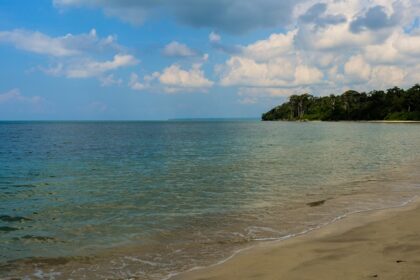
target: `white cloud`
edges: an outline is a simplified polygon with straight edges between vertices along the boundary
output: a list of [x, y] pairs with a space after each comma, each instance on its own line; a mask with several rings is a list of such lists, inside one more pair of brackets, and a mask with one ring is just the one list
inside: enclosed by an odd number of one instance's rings
[[348, 0], [338, 1], [328, 0], [322, 3], [312, 0], [308, 0], [296, 6], [294, 14], [295, 23], [287, 27], [286, 32], [272, 34], [266, 38], [241, 47], [241, 51], [232, 55], [222, 64], [216, 66], [215, 70], [220, 78], [219, 83], [223, 86], [239, 86], [238, 95], [246, 97], [244, 103], [250, 103], [258, 97], [274, 96], [275, 91], [287, 94], [306, 90], [316, 94], [327, 94], [350, 88], [366, 90], [396, 86], [406, 87], [418, 82], [420, 65], [420, 34], [416, 18], [420, 12], [420, 5], [412, 0], [393, 1], [389, 0]]
[[163, 52], [164, 56], [177, 57], [187, 57], [196, 56], [197, 54], [194, 50], [190, 49], [187, 45], [180, 43], [176, 41], [173, 41], [164, 47]]
[[264, 40], [260, 40], [243, 48], [243, 56], [253, 59], [257, 61], [265, 61], [282, 56], [286, 56], [294, 51], [294, 47], [293, 42], [296, 31], [292, 31], [285, 34], [271, 34], [268, 38]]
[[295, 74], [295, 78], [294, 82], [295, 84], [300, 86], [305, 85], [316, 84], [320, 82], [323, 78], [323, 73], [318, 69], [317, 68], [305, 65], [299, 65], [296, 67]]
[[[214, 67], [220, 86], [237, 87], [240, 94], [248, 90], [254, 93], [244, 96], [245, 103], [251, 103], [259, 96], [276, 96], [308, 89], [317, 94], [330, 93], [327, 91], [353, 87], [369, 90], [375, 87], [407, 86], [420, 80], [420, 30], [418, 23], [420, 4], [415, 0], [326, 0], [321, 3], [315, 0], [291, 1], [264, 0], [259, 2], [238, 0], [206, 1], [199, 3], [195, 0], [164, 1], [70, 0], [53, 0], [57, 8], [90, 7], [103, 9], [105, 14], [122, 18], [129, 22], [141, 23], [158, 8], [182, 23], [195, 27], [205, 27], [223, 32], [239, 33], [256, 27], [275, 26], [277, 13], [282, 6], [291, 18], [290, 24], [281, 26], [283, 31], [242, 46], [231, 46], [222, 44], [220, 35], [213, 31], [207, 36], [213, 50], [222, 50], [227, 57], [224, 62]], [[52, 37], [37, 31], [18, 30], [0, 31], [0, 43], [11, 44], [19, 49], [49, 56], [53, 67], [44, 70], [47, 74], [75, 78], [97, 77], [104, 85], [120, 84], [121, 80], [115, 78], [113, 71], [137, 64], [137, 59], [121, 46], [117, 44], [115, 36], [99, 37], [94, 29], [89, 33]], [[200, 57], [202, 53], [174, 40], [163, 48], [162, 54], [174, 57], [191, 57], [196, 63], [189, 67], [173, 64], [158, 72], [142, 77], [132, 74], [127, 85], [134, 90], [161, 89], [171, 92], [209, 89], [214, 83], [205, 76], [201, 64], [208, 60], [208, 56]], [[220, 11], [220, 17], [214, 17], [214, 11]]]
[[130, 55], [116, 54], [112, 60], [108, 61], [101, 62], [95, 61], [87, 61], [78, 65], [73, 65], [67, 70], [65, 75], [70, 78], [84, 78], [98, 76], [106, 72], [120, 68], [130, 66], [137, 65], [138, 61], [134, 56]]
[[59, 63], [55, 65], [48, 68], [41, 68], [42, 71], [47, 74], [53, 76], [62, 76], [68, 78], [89, 78], [94, 77], [98, 78], [103, 86], [108, 86], [114, 84], [118, 84], [121, 82], [119, 80], [115, 80], [113, 74], [106, 75], [108, 72], [113, 71], [118, 69], [135, 65], [139, 62], [133, 55], [116, 54], [112, 60], [104, 61], [96, 61], [90, 58], [80, 59], [82, 60], [67, 61], [64, 63]]
[[362, 47], [369, 44], [379, 43], [386, 39], [388, 35], [388, 31], [381, 31], [375, 32], [369, 31], [358, 33], [353, 33], [349, 31], [349, 25], [345, 23], [342, 24], [329, 26], [322, 28], [316, 28], [304, 26], [300, 28], [296, 38], [297, 43], [303, 48], [307, 50], [317, 50], [334, 51], [339, 49], [343, 50]]
[[207, 79], [204, 75], [204, 73], [201, 69], [201, 64], [193, 64], [192, 68], [188, 70], [184, 70], [178, 64], [174, 64], [166, 68], [165, 68], [159, 76], [160, 83], [168, 87], [173, 90], [194, 89], [205, 89], [211, 87], [213, 84], [213, 82]]
[[374, 88], [378, 88], [382, 89], [392, 87], [396, 85], [405, 85], [404, 80], [406, 79], [407, 73], [402, 69], [396, 66], [382, 65], [373, 68], [371, 74], [371, 79], [368, 83]]
[[264, 62], [259, 62], [250, 58], [238, 56], [234, 56], [227, 61], [224, 65], [219, 66], [217, 70], [221, 76], [220, 83], [225, 86], [232, 86], [239, 85], [243, 86], [276, 87], [294, 87], [314, 83], [321, 83], [323, 78], [323, 73], [315, 67], [303, 64], [296, 56], [288, 56], [284, 57], [280, 56]]
[[140, 91], [146, 89], [147, 87], [147, 86], [139, 81], [139, 78], [137, 74], [133, 73], [130, 75], [130, 79], [129, 84], [128, 84], [131, 89]]
[[232, 86], [269, 87], [285, 87], [287, 88], [298, 87], [309, 84], [317, 84], [322, 82], [324, 75], [316, 65], [309, 65], [302, 57], [301, 53], [294, 44], [294, 39], [297, 33], [296, 29], [284, 34], [271, 34], [267, 39], [258, 41], [247, 46], [242, 47], [242, 52], [232, 57], [226, 61], [224, 65], [219, 65], [216, 69], [220, 76], [220, 84], [226, 86]]
[[95, 28], [88, 33], [75, 35], [71, 34], [68, 34], [64, 36], [55, 37], [51, 37], [43, 33], [36, 31], [32, 31], [21, 29], [17, 29], [9, 31], [0, 31], [0, 43], [6, 43], [11, 44], [18, 49], [39, 54], [52, 56], [55, 57], [64, 57], [80, 55], [89, 52], [100, 52], [106, 50], [113, 50], [122, 48], [115, 41], [115, 37], [111, 36], [103, 38], [98, 38]]
[[32, 104], [36, 104], [40, 103], [43, 99], [43, 98], [39, 96], [35, 96], [29, 97], [22, 95], [19, 89], [13, 89], [9, 91], [1, 94], [0, 95], [0, 104], [3, 104], [15, 102], [21, 103]]
[[397, 50], [401, 53], [406, 55], [413, 56], [417, 57], [420, 56], [420, 34], [417, 34], [409, 35], [405, 33], [402, 33], [395, 39], [394, 44]]
[[[102, 83], [104, 80], [103, 74], [118, 69], [135, 65], [139, 62], [134, 56], [125, 54], [116, 54], [112, 60], [104, 61], [96, 61], [88, 58], [86, 59], [71, 61], [64, 64], [60, 63], [55, 66], [45, 69], [41, 69], [47, 74], [57, 76], [64, 76], [68, 78], [80, 78], [99, 77]], [[108, 82], [110, 82], [109, 75], [108, 77]]]
[[370, 65], [366, 63], [361, 55], [357, 55], [352, 57], [348, 60], [344, 66], [344, 73], [351, 79], [349, 80], [357, 82], [360, 81], [368, 81], [370, 77], [371, 73], [371, 69]]
[[233, 56], [223, 65], [218, 67], [217, 71], [221, 74], [220, 84], [224, 86], [246, 85], [251, 86], [286, 86], [292, 83], [294, 78], [295, 73], [294, 69], [293, 62], [286, 59], [281, 58], [267, 62], [258, 63], [257, 61], [249, 58], [237, 56]]
[[363, 51], [363, 55], [366, 59], [368, 61], [373, 64], [391, 64], [403, 59], [399, 51], [396, 49], [393, 37], [390, 37], [387, 41], [381, 44], [375, 44], [366, 46]]
[[100, 83], [101, 81], [101, 86], [106, 87], [116, 85], [121, 85], [122, 83], [122, 79], [118, 78], [119, 79], [115, 78], [114, 74], [108, 74], [108, 75], [101, 77], [99, 77]]
[[[142, 82], [136, 73], [132, 73], [130, 78], [129, 87], [134, 90], [140, 90], [153, 89], [153, 92], [160, 92], [171, 93], [199, 91], [207, 91], [214, 83], [205, 77], [204, 71], [201, 68], [203, 63], [194, 63], [189, 70], [183, 69], [179, 64], [172, 64], [171, 66], [167, 67], [160, 72], [155, 72], [149, 75], [145, 75]], [[204, 62], [207, 56], [203, 57]]]
[[[116, 37], [110, 35], [103, 38], [98, 37], [96, 30], [92, 29], [89, 33], [85, 33], [74, 35], [69, 33], [63, 36], [53, 37], [40, 32], [21, 29], [17, 29], [9, 31], [0, 31], [0, 43], [10, 44], [19, 49], [29, 52], [47, 56], [50, 61], [50, 67], [40, 66], [34, 69], [39, 69], [46, 74], [52, 76], [63, 76], [69, 78], [85, 78], [94, 77], [98, 79], [102, 86], [118, 85], [122, 83], [122, 79], [116, 79], [113, 73], [109, 73], [125, 67], [136, 65], [138, 61], [134, 56], [126, 53], [126, 48], [120, 45], [116, 41]], [[111, 55], [112, 59], [105, 59]]]
[[212, 43], [217, 43], [221, 41], [221, 36], [213, 31], [209, 34], [209, 41]]

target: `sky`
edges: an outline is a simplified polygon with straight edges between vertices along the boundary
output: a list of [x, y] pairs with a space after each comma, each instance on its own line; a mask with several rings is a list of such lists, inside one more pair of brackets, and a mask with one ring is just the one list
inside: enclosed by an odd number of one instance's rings
[[178, 118], [257, 118], [268, 109], [285, 101], [292, 94], [310, 93], [317, 96], [340, 93], [349, 89], [364, 91], [389, 88], [395, 86], [406, 88], [420, 82], [420, 1], [414, 0], [224, 0], [0, 0], [0, 120], [162, 120]]

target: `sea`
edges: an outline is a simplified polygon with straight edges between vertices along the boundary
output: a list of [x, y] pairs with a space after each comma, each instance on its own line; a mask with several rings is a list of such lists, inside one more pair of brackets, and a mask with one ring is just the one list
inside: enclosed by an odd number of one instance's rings
[[292, 238], [324, 226], [353, 213], [405, 205], [420, 194], [420, 125], [407, 123], [319, 122], [263, 122], [254, 120], [179, 121], [80, 122], [0, 122], [0, 279], [168, 279], [182, 272], [221, 263], [240, 251], [262, 243]]

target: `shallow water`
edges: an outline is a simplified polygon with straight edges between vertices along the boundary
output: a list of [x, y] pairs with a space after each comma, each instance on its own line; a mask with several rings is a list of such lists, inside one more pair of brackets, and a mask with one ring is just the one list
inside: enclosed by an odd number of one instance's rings
[[[339, 123], [312, 122], [304, 123], [244, 121], [222, 121], [217, 122], [0, 122], [0, 278], [17, 277], [56, 279], [129, 278], [158, 279], [199, 266], [206, 266], [229, 257], [235, 251], [260, 241], [280, 239], [328, 223], [337, 217], [351, 212], [399, 205], [420, 192], [420, 124]], [[311, 208], [307, 203], [326, 200]]]

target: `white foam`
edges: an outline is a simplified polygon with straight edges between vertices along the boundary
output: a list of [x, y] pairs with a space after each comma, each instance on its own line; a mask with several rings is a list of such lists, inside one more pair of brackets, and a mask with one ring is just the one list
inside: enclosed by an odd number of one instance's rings
[[131, 261], [138, 262], [152, 266], [158, 266], [161, 264], [154, 262], [148, 261], [138, 258], [129, 256], [125, 256], [124, 258]]
[[[417, 199], [418, 195], [416, 195], [401, 203], [395, 206], [381, 207], [352, 211], [342, 215], [338, 216], [327, 222], [319, 224], [315, 226], [294, 234], [290, 234], [277, 238], [260, 238], [252, 239], [252, 241], [268, 241], [275, 242], [282, 241], [299, 236], [301, 236], [313, 231], [324, 227], [332, 224], [342, 219], [355, 214], [382, 210], [399, 208], [407, 206], [410, 203]], [[252, 245], [247, 247], [239, 249], [234, 252], [228, 257], [208, 266], [197, 266], [182, 272], [176, 272], [168, 274], [166, 277], [162, 278], [162, 280], [168, 280], [180, 274], [194, 271], [202, 269], [214, 267], [222, 264], [228, 261], [243, 251], [254, 248], [258, 245]]]

